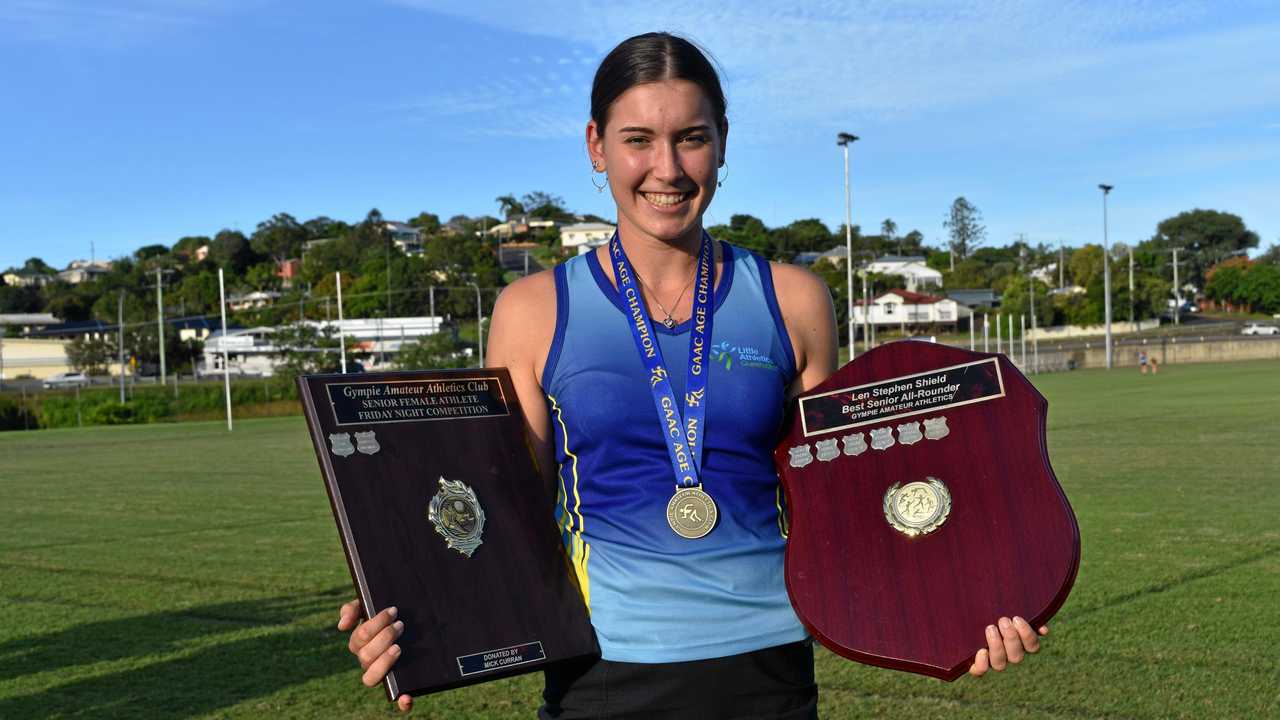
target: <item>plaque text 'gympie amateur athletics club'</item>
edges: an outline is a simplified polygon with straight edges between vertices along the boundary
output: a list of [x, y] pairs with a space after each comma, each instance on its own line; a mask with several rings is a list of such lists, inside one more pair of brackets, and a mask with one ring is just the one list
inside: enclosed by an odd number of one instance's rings
[[582, 597], [566, 560], [554, 518], [554, 501], [536, 468], [524, 432], [523, 414], [505, 368], [476, 369], [306, 376], [298, 379], [304, 410], [352, 576], [367, 617], [393, 605], [406, 629], [398, 642], [403, 652], [385, 681], [388, 698], [422, 694], [536, 670], [547, 663], [599, 652]]
[[455, 380], [432, 380], [366, 381], [333, 383], [326, 386], [336, 424], [343, 425], [423, 421], [505, 415], [509, 414], [500, 384], [494, 378], [468, 377]]

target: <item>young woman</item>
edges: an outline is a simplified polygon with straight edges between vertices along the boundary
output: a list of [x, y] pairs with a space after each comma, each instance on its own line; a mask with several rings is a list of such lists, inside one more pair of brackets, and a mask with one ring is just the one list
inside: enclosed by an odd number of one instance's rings
[[[771, 458], [787, 397], [816, 386], [836, 369], [836, 333], [829, 291], [817, 277], [793, 265], [773, 263], [707, 236], [701, 224], [725, 161], [729, 126], [720, 81], [706, 57], [687, 40], [661, 32], [626, 39], [605, 58], [595, 75], [586, 142], [592, 169], [605, 177], [617, 207], [618, 231], [609, 244], [554, 269], [516, 281], [502, 293], [493, 312], [489, 363], [509, 368], [542, 466], [558, 494], [557, 515], [567, 550], [602, 647], [601, 659], [548, 668], [541, 718], [623, 717], [816, 718], [817, 699], [811, 643], [788, 602], [783, 577], [785, 536], [781, 492]], [[357, 627], [359, 601], [343, 606], [339, 629], [352, 629], [349, 649], [360, 658], [366, 685], [377, 685], [396, 660], [401, 627], [390, 608]], [[989, 647], [980, 650], [971, 672], [977, 676], [1038, 650], [1037, 633], [1019, 618], [1003, 618], [987, 629]], [[407, 711], [413, 699], [402, 695], [398, 705]]]

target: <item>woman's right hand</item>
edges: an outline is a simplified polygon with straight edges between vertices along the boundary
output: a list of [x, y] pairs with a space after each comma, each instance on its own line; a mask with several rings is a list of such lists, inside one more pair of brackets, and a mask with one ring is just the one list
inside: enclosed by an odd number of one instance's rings
[[[401, 648], [396, 642], [404, 630], [404, 623], [396, 619], [398, 608], [388, 607], [367, 621], [361, 622], [361, 602], [357, 599], [343, 605], [340, 611], [340, 617], [337, 627], [340, 631], [351, 630], [348, 648], [358, 659], [363, 670], [362, 683], [371, 688], [381, 683], [401, 654]], [[405, 694], [397, 697], [397, 704], [401, 712], [408, 712], [412, 707], [413, 701], [410, 695]]]

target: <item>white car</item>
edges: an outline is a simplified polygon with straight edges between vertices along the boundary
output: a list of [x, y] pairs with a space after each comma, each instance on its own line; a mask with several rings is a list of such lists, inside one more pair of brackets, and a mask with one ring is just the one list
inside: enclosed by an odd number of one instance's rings
[[65, 372], [53, 375], [45, 379], [42, 384], [45, 389], [69, 388], [74, 387], [84, 387], [89, 385], [90, 381], [87, 375], [82, 372]]
[[1241, 331], [1241, 335], [1275, 335], [1280, 334], [1280, 327], [1273, 325], [1266, 325], [1259, 323], [1247, 323]]

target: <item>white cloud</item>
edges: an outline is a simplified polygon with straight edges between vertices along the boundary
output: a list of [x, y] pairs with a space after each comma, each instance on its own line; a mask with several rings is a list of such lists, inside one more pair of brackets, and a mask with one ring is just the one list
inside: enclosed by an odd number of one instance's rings
[[606, 12], [593, 2], [456, 4], [442, 0], [390, 0], [396, 4], [428, 10], [505, 30], [568, 42], [590, 68], [620, 39], [655, 28], [679, 32], [711, 49], [724, 68], [736, 134], [777, 136], [802, 123], [812, 125], [884, 123], [923, 113], [949, 111], [993, 101], [1052, 107], [1060, 122], [1169, 120], [1204, 110], [1193, 99], [1198, 92], [1215, 97], [1215, 112], [1240, 110], [1280, 95], [1280, 52], [1272, 41], [1280, 25], [1228, 28], [1219, 5], [1201, 0], [1135, 0], [1106, 4], [1046, 0], [991, 2], [916, 0], [892, 3], [822, 1], [789, 6], [762, 0], [715, 6], [707, 3], [667, 8], [644, 6], [612, 7]]

